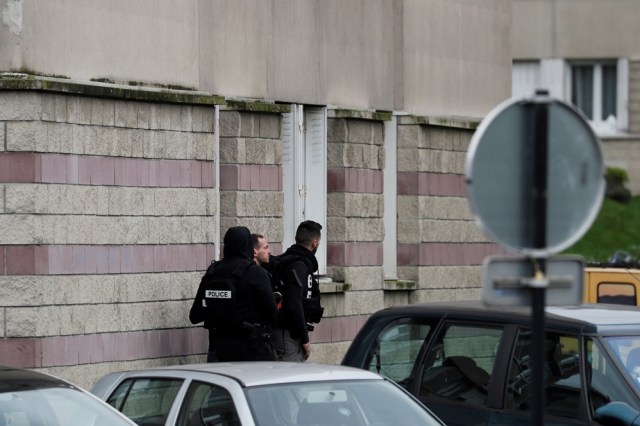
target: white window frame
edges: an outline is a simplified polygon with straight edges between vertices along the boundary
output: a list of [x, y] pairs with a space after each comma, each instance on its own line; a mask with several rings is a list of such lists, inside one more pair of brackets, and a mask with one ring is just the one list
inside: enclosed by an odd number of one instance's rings
[[326, 275], [327, 255], [327, 240], [326, 236], [327, 214], [327, 113], [325, 107], [313, 107], [294, 104], [291, 108], [291, 112], [283, 114], [283, 129], [282, 138], [283, 144], [282, 159], [284, 203], [283, 221], [284, 225], [283, 249], [287, 248], [295, 242], [295, 232], [299, 223], [305, 220], [312, 220], [321, 224], [323, 228], [323, 239], [316, 253], [320, 275]]

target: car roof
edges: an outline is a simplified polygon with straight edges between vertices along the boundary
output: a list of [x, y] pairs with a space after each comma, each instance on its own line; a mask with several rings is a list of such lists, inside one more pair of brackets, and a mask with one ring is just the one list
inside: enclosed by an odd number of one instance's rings
[[6, 366], [0, 366], [0, 393], [24, 391], [43, 388], [61, 387], [74, 388], [74, 386], [67, 382], [47, 374], [31, 370], [17, 368]]
[[191, 364], [169, 366], [130, 371], [124, 374], [131, 375], [152, 375], [154, 371], [163, 373], [172, 372], [178, 374], [182, 372], [190, 372], [221, 375], [234, 379], [245, 387], [259, 386], [269, 384], [297, 383], [304, 382], [343, 380], [385, 380], [373, 372], [344, 366], [307, 363], [275, 362], [260, 362], [247, 362]]
[[[545, 320], [550, 324], [589, 331], [609, 332], [629, 330], [631, 327], [640, 332], [640, 308], [633, 306], [606, 304], [582, 304], [573, 306], [546, 306]], [[391, 316], [415, 317], [428, 316], [445, 316], [455, 318], [481, 319], [485, 321], [507, 321], [517, 323], [524, 323], [530, 320], [531, 310], [529, 306], [503, 306], [487, 305], [483, 301], [475, 300], [473, 301], [461, 301], [437, 302], [394, 306], [377, 312], [374, 316], [386, 317]]]

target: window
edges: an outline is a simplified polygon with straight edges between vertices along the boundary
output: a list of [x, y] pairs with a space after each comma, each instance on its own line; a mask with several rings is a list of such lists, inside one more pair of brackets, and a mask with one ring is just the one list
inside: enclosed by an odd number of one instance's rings
[[132, 379], [122, 382], [114, 392], [107, 400], [108, 403], [138, 424], [159, 425], [163, 425], [166, 421], [176, 396], [183, 382], [181, 379], [152, 379], [143, 378], [139, 379]]
[[[579, 415], [581, 384], [578, 337], [552, 333], [547, 333], [544, 357], [544, 374], [546, 386], [546, 399], [545, 404], [548, 414], [557, 416], [577, 419]], [[507, 408], [523, 411], [530, 411], [533, 394], [531, 387], [532, 376], [531, 353], [531, 332], [526, 330], [519, 334], [510, 370], [506, 404]]]
[[[589, 369], [588, 374], [589, 396], [591, 407], [594, 411], [601, 406], [609, 402], [616, 401], [622, 401], [634, 406], [635, 402], [630, 390], [621, 374], [597, 340], [586, 339], [586, 355]], [[631, 360], [633, 348], [638, 347], [638, 343], [637, 339], [625, 337], [619, 338], [607, 338], [606, 341], [610, 348], [624, 366], [628, 368], [631, 374], [632, 369]]]
[[420, 390], [420, 396], [434, 395], [452, 400], [464, 401], [470, 404], [486, 404], [489, 380], [493, 370], [496, 354], [502, 334], [502, 328], [459, 325], [448, 325], [440, 340], [431, 349], [424, 368]]
[[241, 426], [241, 424], [231, 396], [226, 389], [210, 384], [194, 381], [189, 388], [182, 407], [178, 417], [177, 425], [182, 426], [203, 426], [207, 425], [228, 426]]
[[571, 102], [584, 113], [597, 130], [615, 132], [618, 115], [617, 108], [617, 63], [603, 62], [596, 63], [578, 63], [571, 65]]
[[600, 283], [597, 287], [597, 303], [606, 303], [635, 306], [636, 304], [636, 288], [634, 285], [626, 283]]
[[[284, 224], [283, 249], [294, 243], [295, 230], [300, 222], [306, 220], [312, 220], [321, 224], [326, 236], [327, 162], [326, 108], [316, 107], [305, 107], [301, 105], [292, 105], [291, 113], [284, 113], [282, 127], [283, 151], [282, 155], [284, 206], [283, 218]], [[326, 243], [322, 242], [319, 247], [316, 256], [319, 266], [318, 270], [321, 275], [326, 274]]]
[[375, 343], [372, 347], [365, 364], [365, 368], [389, 378], [407, 389], [412, 368], [428, 334], [431, 329], [431, 325], [418, 323], [416, 320], [402, 319], [393, 322], [386, 326], [378, 336]]

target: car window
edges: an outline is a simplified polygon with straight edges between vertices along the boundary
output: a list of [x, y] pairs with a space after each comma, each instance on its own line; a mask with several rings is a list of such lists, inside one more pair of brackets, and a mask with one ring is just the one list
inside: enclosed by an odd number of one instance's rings
[[420, 396], [435, 395], [453, 400], [463, 401], [473, 404], [482, 404], [486, 403], [488, 383], [493, 370], [496, 355], [503, 330], [497, 327], [485, 327], [449, 324], [443, 333], [431, 348], [424, 367], [420, 389]]
[[637, 336], [611, 337], [604, 339], [613, 354], [625, 368], [622, 372], [618, 370], [598, 340], [588, 339], [586, 344], [587, 358], [589, 362], [591, 378], [590, 382], [591, 388], [590, 396], [591, 404], [593, 410], [611, 401], [623, 401], [633, 406], [637, 405], [622, 375], [626, 373], [636, 385], [640, 387], [640, 381], [637, 357], [640, 351], [640, 340]]
[[607, 282], [598, 284], [597, 289], [597, 303], [609, 303], [614, 304], [629, 305], [633, 306], [636, 305], [636, 286], [628, 283], [620, 283]]
[[[581, 380], [580, 369], [579, 341], [577, 336], [566, 335], [555, 333], [547, 333], [545, 339], [544, 366], [544, 372], [546, 387], [546, 397], [545, 406], [548, 414], [568, 418], [578, 419], [580, 411]], [[511, 362], [507, 391], [506, 402], [507, 408], [523, 411], [530, 411], [533, 399], [531, 353], [532, 334], [530, 330], [520, 330]]]
[[397, 386], [386, 380], [351, 380], [331, 381], [322, 382], [308, 382], [267, 385], [246, 389], [246, 395], [257, 426], [299, 425], [304, 426], [368, 426], [383, 425], [406, 426], [422, 425], [429, 426], [441, 425], [439, 421], [425, 408]]
[[232, 398], [228, 391], [221, 387], [206, 383], [194, 381], [189, 387], [179, 414], [177, 424], [179, 426], [242, 426]]
[[183, 379], [160, 379], [140, 378], [138, 379], [129, 379], [122, 382], [111, 395], [107, 400], [107, 402], [138, 424], [151, 425], [164, 425], [176, 396], [183, 382]]
[[367, 357], [364, 368], [382, 375], [407, 388], [412, 368], [429, 332], [432, 328], [430, 324], [420, 322], [416, 320], [405, 318], [391, 322], [379, 334]]

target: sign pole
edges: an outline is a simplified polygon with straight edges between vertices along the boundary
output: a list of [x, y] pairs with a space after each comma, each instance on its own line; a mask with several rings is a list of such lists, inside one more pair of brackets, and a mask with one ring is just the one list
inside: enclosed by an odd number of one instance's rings
[[[548, 183], [548, 109], [547, 102], [533, 102], [530, 112], [532, 121], [532, 137], [529, 141], [533, 149], [532, 174], [531, 185], [532, 235], [532, 246], [536, 248], [545, 248], [547, 244], [547, 205]], [[545, 409], [545, 385], [544, 368], [545, 346], [545, 297], [546, 289], [544, 284], [530, 286], [532, 315], [532, 363], [533, 377], [532, 384], [533, 390], [532, 413], [532, 425], [539, 426], [544, 425]], [[544, 283], [544, 277], [546, 273], [546, 259], [541, 257], [534, 259], [534, 283]], [[536, 96], [547, 96], [549, 92], [537, 91]]]

